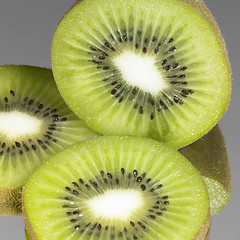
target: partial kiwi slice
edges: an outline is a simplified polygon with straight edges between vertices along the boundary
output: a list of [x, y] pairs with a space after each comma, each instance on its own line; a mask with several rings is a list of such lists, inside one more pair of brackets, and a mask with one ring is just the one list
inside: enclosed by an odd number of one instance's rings
[[230, 200], [231, 190], [231, 178], [229, 162], [228, 154], [224, 138], [219, 127], [215, 126], [209, 133], [196, 142], [190, 145], [179, 150], [198, 170], [201, 173], [207, 187], [209, 194], [211, 215], [218, 215], [227, 204]]
[[209, 131], [218, 121], [226, 110], [230, 99], [231, 77], [231, 70], [224, 42], [214, 19], [202, 1], [158, 0], [86, 0], [78, 2], [64, 17], [58, 27], [54, 36], [52, 47], [52, 56], [53, 72], [59, 89], [66, 102], [77, 115], [84, 119], [89, 126], [98, 132], [111, 135], [133, 135], [156, 139], [174, 147], [179, 148], [194, 142]]
[[70, 147], [52, 157], [43, 164], [31, 177], [24, 188], [23, 198], [24, 204], [24, 216], [27, 230], [32, 240], [92, 239], [102, 239], [106, 240], [121, 239], [137, 240], [146, 239], [170, 239], [178, 240], [205, 239], [210, 223], [209, 206], [207, 190], [201, 176], [188, 160], [175, 150], [151, 139], [143, 139], [135, 137], [106, 136], [88, 140]]
[[25, 66], [6, 65], [0, 67], [0, 164], [0, 215], [21, 215], [21, 190], [26, 181], [33, 172], [41, 163], [52, 155], [75, 143], [98, 135], [91, 130], [69, 109], [60, 95], [56, 86], [51, 70], [37, 67]]

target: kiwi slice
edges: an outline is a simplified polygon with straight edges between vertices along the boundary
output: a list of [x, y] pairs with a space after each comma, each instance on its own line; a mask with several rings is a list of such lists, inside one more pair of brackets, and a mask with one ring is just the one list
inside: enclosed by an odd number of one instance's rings
[[67, 106], [61, 97], [55, 84], [51, 70], [37, 67], [25, 66], [6, 65], [0, 67], [0, 169], [0, 215], [21, 215], [21, 194], [22, 188], [26, 181], [33, 172], [41, 163], [52, 155], [75, 143], [97, 135], [84, 124]]
[[57, 85], [64, 99], [74, 112], [83, 119], [91, 128], [100, 133], [112, 135], [132, 135], [153, 138], [177, 148], [183, 147], [195, 141], [205, 134], [215, 125], [225, 112], [229, 103], [231, 83], [231, 70], [224, 42], [214, 19], [202, 1], [158, 0], [85, 0], [77, 3], [64, 17], [58, 27], [54, 36], [52, 47], [52, 57], [53, 71]]
[[170, 239], [178, 240], [205, 239], [210, 223], [209, 206], [207, 190], [201, 176], [188, 160], [174, 149], [166, 146], [152, 139], [145, 139], [134, 137], [106, 136], [88, 140], [70, 147], [50, 158], [33, 174], [25, 186], [23, 195], [24, 209], [23, 213], [25, 221], [31, 240], [80, 239], [102, 239], [106, 240], [121, 239], [131, 240], [150, 239]]
[[211, 215], [218, 215], [227, 204], [230, 200], [231, 190], [231, 178], [228, 154], [224, 138], [219, 127], [215, 126], [209, 133], [196, 142], [190, 145], [179, 150], [198, 170], [201, 173], [207, 187], [209, 194]]

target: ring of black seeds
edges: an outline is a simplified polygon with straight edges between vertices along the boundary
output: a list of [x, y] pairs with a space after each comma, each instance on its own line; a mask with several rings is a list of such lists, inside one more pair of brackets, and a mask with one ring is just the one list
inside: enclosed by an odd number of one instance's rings
[[[155, 55], [157, 59], [157, 67], [163, 71], [165, 80], [170, 86], [170, 90], [164, 90], [156, 96], [152, 96], [151, 94], [144, 92], [139, 88], [128, 85], [122, 78], [117, 68], [113, 65], [109, 59], [112, 53], [116, 52], [117, 44], [126, 44], [133, 45], [133, 29], [127, 33], [127, 29], [116, 29], [114, 37], [111, 33], [109, 40], [103, 39], [103, 44], [100, 46], [89, 45], [89, 50], [90, 62], [95, 65], [97, 69], [101, 69], [104, 71], [110, 71], [112, 74], [107, 78], [103, 79], [104, 82], [108, 82], [112, 88], [110, 89], [110, 93], [116, 100], [120, 104], [126, 99], [132, 100], [136, 94], [143, 96], [142, 98], [136, 98], [135, 101], [134, 109], [138, 109], [138, 113], [142, 115], [150, 111], [145, 111], [145, 108], [151, 108], [151, 112], [149, 116], [151, 120], [155, 120], [156, 114], [159, 114], [163, 111], [167, 111], [170, 106], [176, 104], [180, 106], [184, 104], [185, 98], [195, 93], [193, 92], [195, 91], [187, 87], [188, 83], [188, 66], [183, 65], [183, 63], [175, 57], [174, 53], [177, 53], [178, 49], [175, 44], [175, 40], [172, 36], [166, 37], [163, 39], [158, 39], [156, 35], [151, 38], [152, 39], [146, 38], [142, 44], [142, 34], [141, 29], [137, 30], [138, 36], [135, 40], [135, 51], [140, 51], [145, 54], [149, 53]], [[149, 100], [149, 106], [144, 106], [141, 99], [147, 97]], [[142, 50], [138, 47], [143, 44]], [[111, 42], [113, 40], [115, 48]], [[179, 33], [182, 30], [178, 30]]]
[[[73, 230], [78, 232], [80, 235], [86, 232], [90, 236], [100, 237], [103, 232], [110, 231], [111, 239], [116, 239], [116, 235], [120, 238], [125, 235], [127, 239], [142, 239], [142, 233], [147, 232], [148, 228], [145, 222], [144, 217], [136, 222], [130, 221], [128, 226], [124, 227], [121, 231], [117, 231], [114, 226], [105, 226], [104, 223], [98, 222], [88, 222], [87, 217], [83, 218], [81, 215], [82, 210], [77, 203], [79, 196], [87, 199], [98, 194], [102, 194], [108, 189], [112, 189], [112, 184], [116, 183], [115, 188], [121, 187], [121, 183], [127, 182], [128, 189], [136, 189], [136, 187], [141, 191], [150, 193], [154, 199], [152, 207], [146, 212], [146, 216], [151, 221], [156, 220], [157, 218], [162, 216], [167, 209], [165, 208], [171, 203], [166, 200], [170, 197], [163, 194], [162, 191], [163, 185], [152, 181], [152, 179], [147, 177], [145, 172], [141, 174], [135, 169], [131, 172], [127, 172], [124, 167], [114, 173], [106, 172], [102, 170], [99, 173], [94, 179], [84, 179], [80, 177], [77, 181], [72, 181], [71, 185], [65, 186], [66, 196], [60, 198], [65, 202], [62, 206], [65, 211], [66, 216], [68, 216], [70, 224], [72, 224]], [[133, 176], [133, 178], [129, 178], [129, 176]], [[107, 176], [108, 180], [104, 177]]]
[[[46, 130], [39, 139], [28, 139], [28, 141], [16, 141], [11, 145], [7, 145], [5, 140], [4, 142], [5, 137], [0, 134], [0, 156], [7, 154], [15, 155], [17, 153], [21, 155], [31, 150], [35, 151], [39, 148], [46, 149], [50, 147], [51, 142], [56, 143], [58, 140], [53, 137], [54, 133], [57, 129], [59, 122], [63, 122], [67, 121], [67, 117], [60, 117], [57, 113], [57, 108], [50, 108], [44, 107], [44, 105], [34, 99], [31, 99], [27, 96], [23, 97], [18, 95], [15, 90], [11, 89], [8, 96], [3, 97], [4, 101], [0, 100], [0, 112], [20, 111], [43, 120], [49, 123]], [[19, 99], [24, 99], [20, 102]]]

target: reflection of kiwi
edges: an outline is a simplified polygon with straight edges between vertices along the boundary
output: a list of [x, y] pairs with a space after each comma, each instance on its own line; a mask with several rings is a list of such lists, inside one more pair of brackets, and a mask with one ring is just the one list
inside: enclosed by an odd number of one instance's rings
[[97, 135], [86, 127], [82, 120], [78, 119], [70, 110], [66, 105], [59, 94], [53, 78], [51, 70], [41, 68], [26, 66], [17, 66], [9, 65], [0, 67], [0, 169], [0, 215], [17, 215], [21, 214], [21, 189], [28, 178], [39, 165], [50, 156], [72, 144]]
[[181, 0], [85, 0], [74, 6], [65, 16], [58, 27], [53, 40], [52, 50], [53, 70], [60, 91], [69, 106], [95, 130], [105, 134], [137, 135], [156, 139], [178, 148], [197, 140], [214, 126], [226, 110], [229, 101], [230, 91], [230, 67], [224, 43], [216, 23], [204, 4], [200, 1]]
[[230, 169], [228, 155], [225, 143], [224, 138], [219, 127], [215, 126], [209, 133], [196, 142], [190, 145], [179, 150], [198, 170], [202, 175], [208, 189], [209, 193], [211, 214], [215, 215], [219, 214], [229, 201], [231, 192], [230, 173]]
[[200, 175], [192, 165], [180, 154], [175, 150], [164, 145], [154, 140], [131, 137], [104, 137], [88, 140], [77, 145], [72, 146], [48, 160], [34, 173], [24, 188], [24, 215], [27, 229], [32, 240], [85, 239], [129, 239], [133, 240], [150, 239], [169, 239], [180, 240], [204, 239], [208, 230], [210, 217], [207, 190]]

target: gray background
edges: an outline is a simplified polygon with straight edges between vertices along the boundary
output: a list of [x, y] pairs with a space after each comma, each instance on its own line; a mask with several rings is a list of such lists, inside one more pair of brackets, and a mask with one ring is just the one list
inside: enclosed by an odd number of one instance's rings
[[[9, 64], [23, 64], [34, 65], [44, 67], [51, 67], [51, 62], [50, 53], [52, 36], [59, 21], [63, 15], [75, 0], [40, 0], [0, 0], [0, 65]], [[233, 75], [233, 88], [231, 104], [228, 111], [220, 122], [220, 126], [225, 136], [226, 142], [228, 147], [232, 172], [232, 197], [231, 202], [224, 210], [220, 216], [213, 217], [210, 240], [224, 240], [228, 239], [235, 240], [240, 240], [240, 192], [239, 188], [240, 182], [240, 164], [239, 155], [240, 143], [239, 139], [240, 133], [240, 113], [239, 111], [240, 97], [237, 93], [240, 89], [240, 24], [240, 18], [239, 14], [240, 4], [240, 0], [204, 0], [215, 17], [219, 25], [227, 44], [232, 65]], [[24, 229], [24, 225], [22, 217], [0, 217], [0, 239], [14, 240], [16, 239], [21, 240], [25, 240]]]

